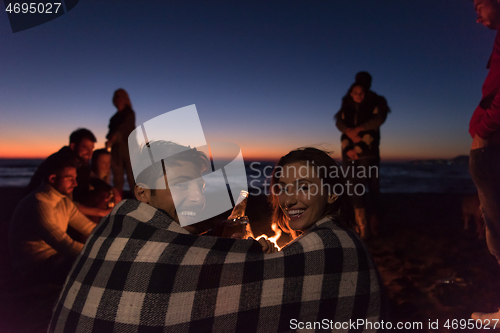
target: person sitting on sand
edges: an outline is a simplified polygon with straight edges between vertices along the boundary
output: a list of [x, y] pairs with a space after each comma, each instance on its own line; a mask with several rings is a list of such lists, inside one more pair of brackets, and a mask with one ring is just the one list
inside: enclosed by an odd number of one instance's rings
[[[163, 331], [192, 332], [266, 331], [271, 332], [294, 330], [297, 319], [311, 322], [326, 319], [345, 321], [356, 319], [379, 321], [381, 308], [380, 286], [375, 268], [365, 248], [356, 235], [335, 219], [331, 221], [321, 219], [325, 214], [334, 213], [345, 201], [329, 195], [312, 196], [311, 210], [303, 213], [317, 221], [300, 224], [305, 234], [279, 252], [266, 254], [261, 241], [199, 236], [192, 234], [179, 225], [180, 216], [193, 216], [205, 205], [201, 170], [209, 165], [206, 156], [196, 150], [169, 143], [170, 149], [180, 152], [149, 167], [136, 178], [135, 193], [137, 200], [123, 200], [98, 226], [75, 264], [53, 313], [49, 332], [134, 331], [158, 329]], [[144, 147], [145, 157], [149, 160], [148, 148]], [[315, 228], [308, 234], [309, 227]]]
[[[53, 155], [46, 160], [42, 184], [39, 188], [20, 201], [11, 219], [9, 231], [9, 243], [14, 271], [19, 275], [26, 278], [30, 281], [55, 283], [62, 285], [74, 261], [83, 247], [83, 243], [92, 231], [95, 225], [80, 212], [69, 197], [77, 183], [77, 165], [74, 159], [69, 159], [59, 155]], [[70, 236], [68, 226], [75, 233]]]
[[109, 184], [111, 176], [111, 153], [107, 149], [103, 148], [94, 150], [92, 155], [91, 168], [92, 173], [90, 177], [100, 179]]
[[64, 146], [57, 152], [53, 154], [43, 162], [40, 165], [32, 177], [28, 186], [25, 192], [27, 194], [37, 189], [43, 181], [43, 176], [47, 171], [47, 161], [55, 156], [59, 156], [62, 158], [70, 158], [75, 159], [77, 166], [77, 185], [74, 190], [69, 196], [76, 204], [79, 210], [84, 214], [88, 216], [106, 216], [110, 211], [110, 209], [101, 209], [94, 207], [90, 207], [82, 203], [88, 197], [88, 193], [90, 189], [90, 179], [91, 175], [90, 162], [94, 148], [94, 145], [97, 140], [90, 130], [83, 128], [79, 128], [71, 133], [69, 142], [69, 146]]
[[[120, 192], [109, 184], [110, 176], [111, 154], [104, 148], [102, 149], [98, 149], [93, 152], [91, 167], [91, 174], [89, 182], [89, 190], [85, 196], [81, 198], [79, 203], [88, 207], [97, 208], [102, 210], [106, 210], [113, 207], [122, 200]], [[89, 219], [96, 223], [100, 222], [101, 216], [86, 215]]]

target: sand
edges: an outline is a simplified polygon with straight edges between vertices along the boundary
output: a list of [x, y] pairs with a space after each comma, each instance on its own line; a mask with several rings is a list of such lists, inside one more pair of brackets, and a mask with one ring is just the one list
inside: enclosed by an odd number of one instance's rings
[[[382, 194], [383, 211], [381, 236], [365, 242], [377, 265], [388, 294], [392, 310], [391, 322], [395, 325], [398, 321], [411, 322], [422, 322], [423, 330], [405, 330], [409, 332], [450, 332], [444, 326], [447, 320], [469, 319], [473, 311], [495, 311], [500, 305], [500, 267], [489, 253], [484, 240], [478, 239], [473, 226], [470, 230], [464, 231], [461, 215], [461, 201], [463, 196], [458, 194]], [[52, 299], [53, 290], [35, 290], [28, 295], [26, 290], [13, 287], [4, 264], [8, 264], [7, 256], [6, 227], [17, 202], [23, 194], [20, 188], [0, 188], [0, 254], [0, 331], [9, 333], [26, 332], [44, 332], [44, 326], [50, 316], [50, 306]], [[249, 202], [247, 211], [255, 233], [272, 232], [268, 223], [270, 211], [265, 197], [251, 197]], [[438, 321], [438, 329], [432, 330], [428, 329], [429, 321], [434, 322]], [[26, 318], [32, 318], [33, 324], [26, 324]], [[37, 306], [33, 305], [34, 299], [41, 303]], [[456, 283], [444, 283], [451, 280]]]

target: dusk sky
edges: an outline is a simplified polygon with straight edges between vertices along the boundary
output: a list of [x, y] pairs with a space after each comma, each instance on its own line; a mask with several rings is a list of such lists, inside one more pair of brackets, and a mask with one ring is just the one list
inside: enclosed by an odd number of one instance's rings
[[68, 143], [69, 134], [78, 127], [87, 127], [99, 138], [95, 148], [103, 147], [109, 119], [116, 112], [110, 100], [115, 89], [122, 88], [128, 90], [136, 116], [136, 126], [165, 112], [192, 104], [196, 105], [207, 140], [233, 142], [240, 146], [245, 159], [278, 157], [297, 147], [312, 145], [333, 151], [340, 157], [340, 134], [331, 118], [339, 110], [342, 97], [353, 82], [355, 73], [364, 69], [373, 75], [372, 90], [386, 97], [392, 111], [382, 128], [381, 159], [451, 158], [469, 152], [471, 139], [468, 133], [469, 119], [481, 97], [481, 87], [487, 72], [486, 67], [495, 34], [477, 23], [471, 0], [371, 1], [367, 0], [275, 1], [134, 1], [81, 0], [74, 9], [61, 17], [37, 27], [12, 34], [4, 6], [0, 15], [0, 157], [45, 157]]

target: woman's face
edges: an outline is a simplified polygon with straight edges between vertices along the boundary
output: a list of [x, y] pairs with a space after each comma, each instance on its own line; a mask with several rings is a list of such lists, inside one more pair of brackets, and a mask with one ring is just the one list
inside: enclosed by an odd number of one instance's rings
[[295, 162], [284, 166], [279, 176], [277, 185], [273, 185], [273, 192], [278, 195], [279, 205], [283, 212], [289, 219], [289, 227], [294, 230], [305, 230], [321, 219], [325, 214], [327, 206], [335, 200], [330, 198], [326, 190], [328, 188], [323, 186], [323, 181], [317, 175], [317, 167], [307, 165], [306, 162]]
[[350, 94], [354, 101], [354, 102], [358, 103], [362, 103], [364, 99], [365, 95], [365, 93], [364, 89], [360, 86], [354, 86]]
[[96, 165], [98, 173], [101, 174], [108, 174], [110, 170], [111, 162], [111, 155], [109, 154], [104, 154], [100, 155], [97, 161], [97, 165]]

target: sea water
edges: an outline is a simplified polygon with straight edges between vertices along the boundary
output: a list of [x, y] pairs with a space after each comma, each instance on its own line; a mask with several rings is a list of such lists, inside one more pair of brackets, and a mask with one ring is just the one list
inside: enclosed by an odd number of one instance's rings
[[[380, 179], [381, 193], [472, 193], [476, 191], [468, 170], [468, 162], [463, 158], [450, 160], [434, 160], [403, 162], [382, 162], [378, 171]], [[0, 187], [26, 187], [42, 159], [0, 159]], [[259, 189], [262, 193], [266, 193], [270, 183], [270, 176], [274, 162], [261, 162], [247, 161], [245, 164], [248, 186], [251, 193], [256, 193]], [[238, 182], [237, 180], [228, 179], [229, 183]], [[126, 182], [124, 190], [129, 190]]]

